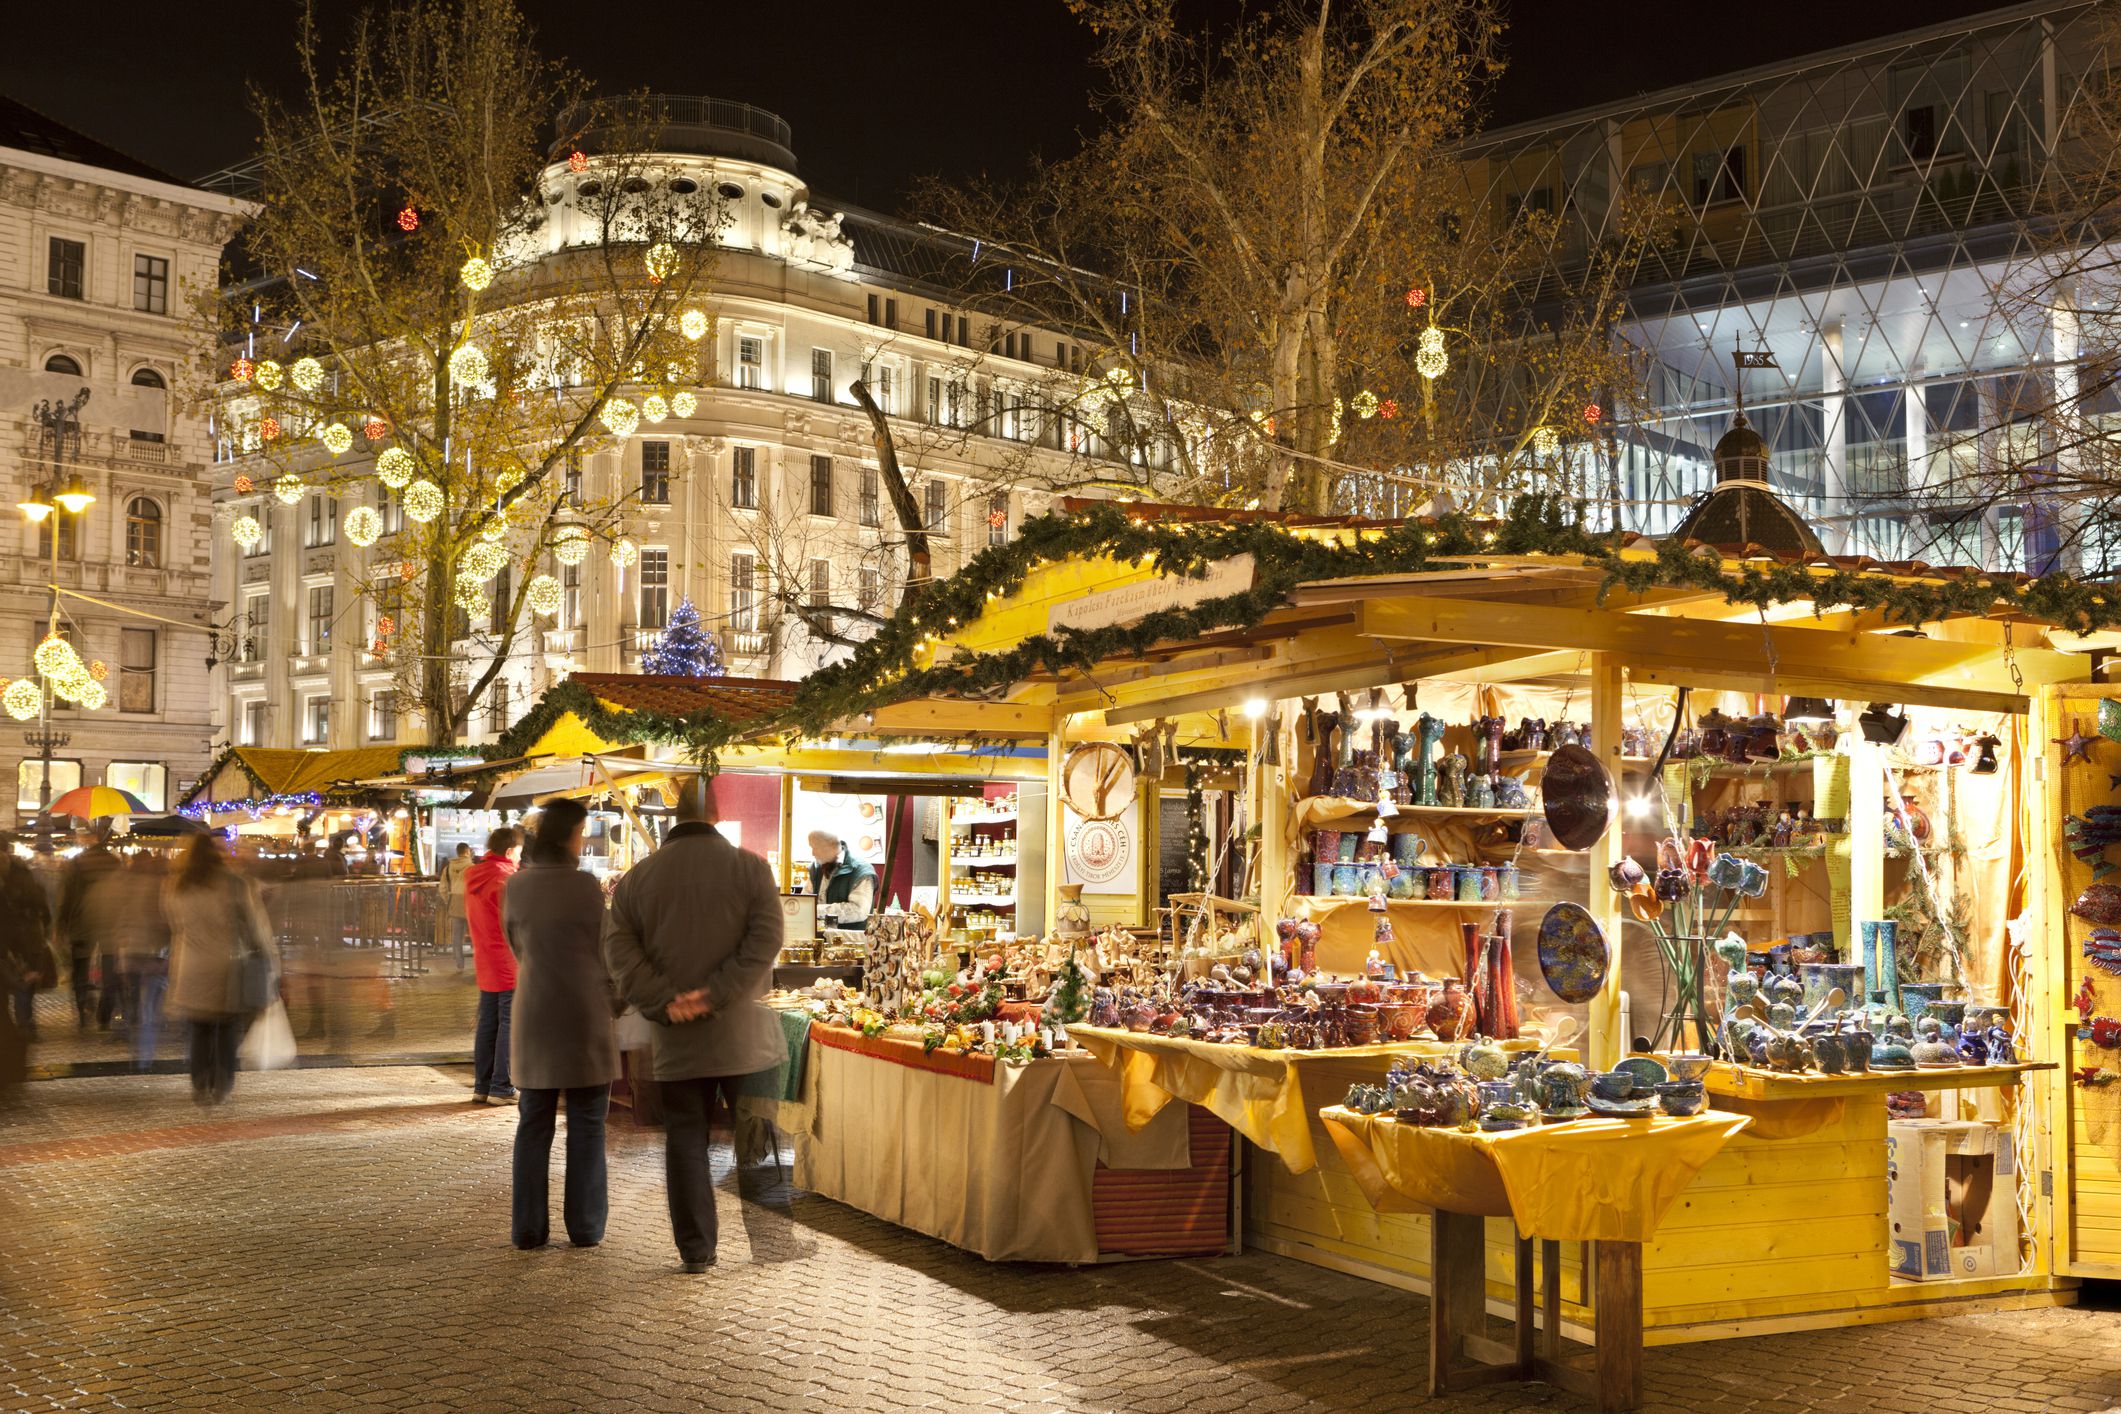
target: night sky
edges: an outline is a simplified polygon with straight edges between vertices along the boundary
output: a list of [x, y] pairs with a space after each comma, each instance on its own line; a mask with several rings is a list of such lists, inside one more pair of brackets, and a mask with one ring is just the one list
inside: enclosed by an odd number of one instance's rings
[[[544, 45], [609, 89], [711, 94], [774, 109], [792, 124], [804, 175], [818, 191], [851, 202], [892, 210], [919, 176], [1012, 175], [1031, 151], [1065, 156], [1094, 119], [1090, 38], [1060, 0], [926, 0], [921, 4], [704, 0], [605, 0], [594, 4], [523, 0]], [[246, 84], [283, 89], [292, 81], [297, 0], [213, 0], [173, 7], [164, 0], [83, 0], [12, 7], [0, 56], [0, 92], [177, 175], [190, 178], [246, 158], [252, 143]], [[1533, 118], [1996, 8], [1991, 0], [1789, 0], [1737, 6], [1709, 0], [1630, 0], [1593, 6], [1576, 0], [1509, 0], [1511, 69], [1492, 98], [1494, 122]], [[1230, 13], [1234, 5], [1192, 0], [1201, 14]], [[344, 15], [355, 7], [333, 0], [321, 8]]]

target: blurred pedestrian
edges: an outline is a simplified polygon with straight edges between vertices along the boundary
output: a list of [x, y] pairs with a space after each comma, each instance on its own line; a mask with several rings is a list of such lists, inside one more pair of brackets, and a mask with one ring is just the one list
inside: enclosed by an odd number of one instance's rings
[[567, 1123], [562, 1221], [573, 1246], [595, 1246], [602, 1240], [608, 1208], [604, 1136], [611, 1081], [618, 1075], [615, 995], [601, 958], [604, 894], [596, 879], [579, 868], [588, 811], [576, 800], [558, 799], [541, 809], [522, 867], [504, 886], [503, 920], [507, 941], [519, 965], [512, 1025], [511, 1075], [518, 1088], [519, 1119], [514, 1148], [512, 1240], [519, 1249], [543, 1247], [549, 1239], [549, 1164], [557, 1107], [564, 1094]]
[[169, 928], [162, 901], [162, 889], [167, 880], [167, 861], [161, 853], [148, 848], [134, 855], [119, 878], [108, 886], [116, 902], [114, 923], [120, 984], [124, 989], [123, 1012], [130, 1030], [135, 1071], [147, 1071], [155, 1058], [163, 1000], [168, 976]]
[[14, 1000], [12, 1014], [0, 1010], [0, 1095], [25, 1077], [27, 1043], [34, 1038], [33, 1003], [35, 992], [54, 983], [57, 969], [49, 942], [50, 912], [44, 888], [33, 870], [10, 851], [0, 847], [0, 984]]
[[699, 774], [684, 783], [675, 810], [676, 823], [660, 848], [629, 870], [617, 885], [605, 927], [604, 957], [622, 996], [650, 1022], [654, 1071], [666, 1110], [666, 1183], [674, 1236], [684, 1271], [699, 1274], [714, 1264], [718, 1231], [708, 1136], [717, 1095], [733, 1115], [742, 1077], [776, 1065], [787, 1055], [779, 1021], [760, 1004], [783, 941], [783, 916], [773, 872], [761, 856], [738, 848], [713, 828], [717, 815], [711, 781]]
[[511, 1017], [517, 967], [502, 926], [503, 891], [516, 870], [521, 835], [513, 828], [503, 826], [490, 833], [484, 854], [466, 875], [467, 913], [479, 999], [474, 1045], [474, 1104], [509, 1103], [516, 1097], [510, 1070]]
[[473, 851], [469, 843], [459, 841], [452, 856], [443, 863], [438, 875], [441, 894], [443, 925], [447, 945], [455, 955], [457, 972], [462, 973], [469, 949], [465, 886], [467, 876], [474, 863]]
[[[87, 1030], [97, 1011], [96, 974], [99, 947], [111, 941], [97, 936], [99, 928], [107, 922], [108, 912], [102, 890], [122, 865], [108, 846], [108, 825], [104, 823], [77, 831], [76, 840], [81, 850], [62, 868], [58, 928], [70, 960], [71, 986], [79, 1030]], [[107, 1029], [110, 1013], [105, 1010], [101, 1022]]]
[[162, 896], [171, 936], [168, 1011], [189, 1022], [189, 1058], [194, 1100], [204, 1105], [227, 1099], [234, 1083], [238, 1047], [251, 1021], [269, 1004], [278, 986], [279, 954], [256, 886], [234, 870], [218, 837], [207, 835], [191, 839], [179, 865], [167, 878]]

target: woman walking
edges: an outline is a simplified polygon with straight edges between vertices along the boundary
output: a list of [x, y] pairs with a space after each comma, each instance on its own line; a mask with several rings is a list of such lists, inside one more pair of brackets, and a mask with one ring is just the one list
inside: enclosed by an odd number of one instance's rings
[[562, 798], [544, 805], [534, 829], [525, 865], [506, 882], [502, 911], [507, 942], [518, 963], [512, 1021], [512, 1069], [518, 1092], [519, 1119], [514, 1151], [512, 1240], [521, 1250], [543, 1247], [549, 1239], [549, 1161], [559, 1101], [564, 1094], [567, 1119], [563, 1219], [571, 1243], [595, 1247], [603, 1237], [608, 1207], [604, 1134], [611, 1082], [619, 1071], [614, 1023], [616, 999], [600, 955], [605, 898], [596, 879], [579, 868], [587, 812], [579, 802]]
[[162, 898], [170, 936], [168, 1012], [189, 1022], [189, 1054], [194, 1100], [203, 1105], [226, 1100], [234, 1083], [238, 1046], [250, 1023], [278, 991], [279, 955], [255, 885], [235, 871], [217, 836], [195, 837], [163, 887]]

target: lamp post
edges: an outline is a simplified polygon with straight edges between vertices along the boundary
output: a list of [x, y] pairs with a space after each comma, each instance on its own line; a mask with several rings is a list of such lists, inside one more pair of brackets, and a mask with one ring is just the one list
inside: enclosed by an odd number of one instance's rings
[[[82, 515], [95, 500], [75, 470], [61, 486], [49, 481], [34, 487], [17, 507], [31, 524], [42, 526], [50, 520], [50, 578], [48, 605], [47, 636], [58, 632], [60, 534], [63, 523], [55, 517]], [[40, 767], [38, 798], [40, 844], [48, 844], [50, 833], [49, 807], [52, 798], [50, 774], [54, 751], [69, 744], [70, 734], [52, 730], [51, 715], [55, 688], [49, 677], [40, 674], [39, 724], [36, 730], [24, 733], [25, 744], [39, 753]]]

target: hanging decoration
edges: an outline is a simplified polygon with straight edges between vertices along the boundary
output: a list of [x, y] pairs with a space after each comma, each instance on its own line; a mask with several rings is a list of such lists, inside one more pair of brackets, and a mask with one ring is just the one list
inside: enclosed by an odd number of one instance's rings
[[291, 472], [281, 474], [274, 482], [272, 489], [275, 499], [284, 505], [293, 506], [301, 500], [305, 490], [305, 484], [300, 476]]
[[373, 442], [382, 440], [389, 435], [389, 424], [384, 418], [372, 416], [363, 421], [362, 434], [366, 440]]
[[1380, 401], [1378, 408], [1378, 415], [1385, 420], [1395, 420], [1399, 411], [1399, 406], [1396, 399], [1385, 398]]
[[445, 498], [440, 488], [432, 481], [422, 478], [412, 482], [403, 492], [403, 503], [406, 514], [415, 521], [422, 524], [430, 523], [440, 516], [445, 506]]
[[477, 611], [488, 607], [490, 601], [484, 584], [467, 576], [457, 578], [453, 588], [453, 600], [456, 605], [468, 611]]
[[1419, 339], [1416, 358], [1416, 369], [1421, 376], [1430, 380], [1438, 378], [1447, 370], [1449, 362], [1442, 330], [1436, 326], [1432, 325], [1424, 329]]
[[248, 554], [263, 538], [263, 527], [257, 519], [250, 515], [243, 515], [235, 519], [231, 527], [231, 536], [235, 543]]
[[576, 174], [585, 173], [589, 164], [589, 159], [586, 153], [578, 148], [570, 152], [567, 159], [567, 165], [570, 172]]
[[240, 356], [230, 364], [230, 374], [233, 381], [244, 382], [252, 381], [256, 365], [250, 357]]
[[392, 447], [382, 452], [376, 462], [376, 474], [384, 486], [394, 490], [405, 487], [417, 471], [417, 465], [411, 454], [402, 448]]
[[11, 717], [17, 720], [25, 720], [37, 716], [42, 706], [42, 690], [37, 682], [30, 678], [18, 678], [9, 682], [4, 690], [0, 692], [0, 703]]
[[483, 292], [491, 283], [495, 273], [492, 265], [482, 257], [476, 255], [467, 259], [460, 268], [459, 277], [462, 284], [473, 293]]
[[107, 680], [109, 672], [108, 664], [104, 660], [98, 659], [90, 662], [88, 666], [89, 676], [96, 681], [101, 682]]
[[686, 340], [696, 342], [703, 338], [709, 327], [709, 318], [705, 312], [696, 308], [687, 308], [682, 314], [679, 321], [680, 331]]
[[284, 382], [285, 374], [281, 365], [272, 360], [263, 360], [256, 363], [252, 380], [258, 387], [266, 391], [274, 391], [280, 388]]
[[416, 209], [408, 204], [397, 213], [396, 223], [401, 231], [408, 233], [416, 231], [420, 223], [420, 218]]
[[1553, 427], [1543, 425], [1534, 430], [1531, 440], [1531, 449], [1536, 456], [1550, 459], [1559, 454], [1561, 448], [1560, 433]]
[[479, 530], [480, 539], [489, 542], [500, 542], [511, 525], [512, 510], [498, 513], [489, 517]]
[[583, 527], [572, 525], [563, 525], [555, 533], [552, 541], [554, 558], [563, 566], [579, 566], [586, 559], [590, 545], [590, 535]]
[[1376, 416], [1380, 408], [1380, 400], [1374, 392], [1366, 389], [1357, 392], [1350, 401], [1350, 405], [1359, 419], [1370, 420]]
[[559, 613], [563, 600], [562, 585], [556, 577], [548, 574], [541, 574], [532, 578], [526, 586], [526, 600], [533, 612], [544, 617], [551, 617]]
[[1426, 292], [1422, 287], [1416, 286], [1408, 289], [1405, 293], [1404, 299], [1407, 306], [1416, 309], [1424, 307], [1427, 302]]
[[460, 556], [458, 563], [460, 578], [468, 578], [481, 583], [492, 582], [508, 563], [509, 557], [505, 551], [489, 541], [480, 540], [467, 547]]
[[691, 418], [698, 409], [698, 400], [695, 394], [686, 390], [680, 390], [670, 397], [670, 411], [673, 416], [683, 419]]
[[623, 398], [608, 399], [600, 412], [600, 421], [614, 435], [620, 437], [630, 436], [638, 425], [639, 411], [633, 403]]
[[50, 679], [83, 671], [84, 667], [71, 643], [56, 633], [48, 633], [39, 643], [33, 654], [33, 662], [39, 672]]
[[652, 424], [659, 424], [669, 416], [670, 410], [669, 404], [661, 395], [651, 394], [644, 399], [641, 406], [641, 415]]
[[1601, 420], [1602, 410], [1598, 402], [1587, 403], [1583, 412], [1583, 419], [1588, 424], [1596, 424]]
[[249, 494], [255, 490], [255, 481], [247, 474], [240, 473], [235, 476], [232, 485], [234, 490], [240, 494]]
[[644, 261], [648, 279], [651, 284], [660, 284], [676, 272], [679, 258], [677, 249], [668, 242], [657, 242], [649, 247], [645, 254]]
[[357, 506], [347, 514], [342, 527], [349, 542], [358, 548], [368, 548], [374, 544], [382, 532], [382, 521], [379, 513], [373, 506]]
[[448, 361], [448, 369], [451, 380], [460, 385], [475, 385], [488, 382], [491, 372], [491, 364], [485, 352], [475, 344], [467, 343], [454, 350]]
[[525, 473], [523, 467], [518, 462], [510, 461], [501, 466], [494, 476], [494, 485], [497, 495], [504, 495], [522, 483]]
[[305, 356], [296, 361], [288, 371], [290, 380], [297, 389], [304, 392], [314, 392], [323, 384], [325, 373], [322, 364], [315, 357]]
[[611, 563], [622, 573], [638, 561], [639, 553], [638, 546], [632, 539], [622, 536], [614, 541], [610, 547], [609, 556]]
[[281, 436], [282, 428], [277, 418], [267, 415], [261, 419], [258, 425], [259, 434], [262, 441], [269, 442], [277, 440]]
[[326, 426], [319, 435], [319, 440], [334, 457], [339, 456], [350, 450], [353, 442], [353, 432], [343, 424], [334, 422]]

